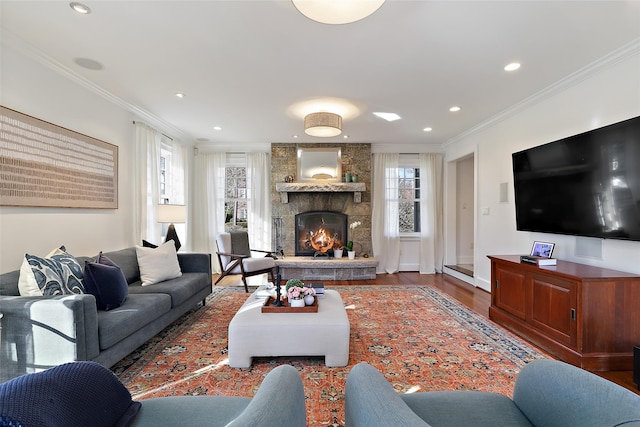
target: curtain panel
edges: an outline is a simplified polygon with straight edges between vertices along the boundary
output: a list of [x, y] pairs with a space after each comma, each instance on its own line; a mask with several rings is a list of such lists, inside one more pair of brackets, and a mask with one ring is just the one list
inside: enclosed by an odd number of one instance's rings
[[420, 242], [419, 273], [424, 274], [441, 273], [443, 269], [443, 205], [442, 190], [443, 158], [441, 154], [429, 153], [424, 153], [419, 155], [420, 168], [422, 188], [420, 194], [420, 219], [421, 223]]
[[267, 153], [257, 152], [246, 153], [247, 188], [248, 222], [248, 234], [251, 248], [262, 250], [272, 250], [271, 191], [271, 176], [270, 158]]
[[399, 181], [398, 177], [399, 153], [374, 153], [373, 158], [372, 207], [372, 247], [374, 256], [378, 259], [377, 273], [394, 273], [399, 270], [400, 252], [399, 211]]
[[[192, 211], [192, 222], [191, 233], [192, 247], [194, 251], [214, 254], [217, 250], [215, 240], [218, 233], [224, 232], [225, 208], [225, 177], [226, 153], [197, 154], [194, 163], [194, 169]], [[215, 256], [212, 256], [212, 271], [220, 274], [220, 267]]]
[[159, 241], [161, 236], [161, 227], [157, 220], [157, 206], [159, 202], [159, 179], [161, 144], [161, 134], [143, 123], [135, 122], [135, 158], [134, 163], [135, 167], [134, 178], [134, 240], [139, 246], [143, 240], [154, 241]]

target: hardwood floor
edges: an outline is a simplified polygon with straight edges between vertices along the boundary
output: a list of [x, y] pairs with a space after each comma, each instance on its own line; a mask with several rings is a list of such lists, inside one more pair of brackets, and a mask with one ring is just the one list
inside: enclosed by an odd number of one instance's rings
[[[470, 285], [447, 274], [423, 275], [416, 272], [400, 272], [402, 273], [378, 275], [375, 280], [342, 281], [324, 281], [325, 286], [359, 286], [368, 285], [425, 286], [432, 286], [444, 292], [479, 314], [488, 318], [489, 307], [491, 302], [490, 293]], [[600, 376], [620, 385], [639, 395], [638, 387], [633, 381], [633, 371], [608, 371], [606, 372], [595, 372]], [[223, 286], [243, 286], [239, 276], [232, 276], [224, 279], [219, 285]], [[214, 274], [214, 283], [217, 278]]]

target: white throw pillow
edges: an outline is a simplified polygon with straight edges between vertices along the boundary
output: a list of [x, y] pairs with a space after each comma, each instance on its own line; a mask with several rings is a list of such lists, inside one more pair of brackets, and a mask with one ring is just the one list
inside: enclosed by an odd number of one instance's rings
[[171, 240], [156, 248], [149, 248], [140, 246], [136, 246], [136, 253], [139, 267], [142, 286], [147, 286], [167, 280], [179, 277], [182, 275], [178, 261], [174, 242]]

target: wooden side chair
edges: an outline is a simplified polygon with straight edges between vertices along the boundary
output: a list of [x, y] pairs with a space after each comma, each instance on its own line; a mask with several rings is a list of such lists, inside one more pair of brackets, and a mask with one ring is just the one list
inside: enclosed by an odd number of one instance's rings
[[[215, 283], [215, 285], [228, 275], [241, 274], [246, 293], [248, 288], [246, 277], [268, 273], [272, 281], [275, 282], [274, 273], [275, 263], [274, 254], [270, 251], [250, 249], [248, 236], [247, 232], [233, 232], [229, 233], [220, 233], [216, 238], [216, 243], [218, 251], [216, 253], [221, 270], [221, 274]], [[262, 256], [252, 256], [252, 252], [263, 254]]]

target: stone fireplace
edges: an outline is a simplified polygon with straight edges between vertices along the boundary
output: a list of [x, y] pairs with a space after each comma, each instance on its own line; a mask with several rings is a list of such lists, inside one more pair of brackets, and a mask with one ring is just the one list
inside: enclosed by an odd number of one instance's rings
[[[371, 144], [354, 143], [350, 144], [330, 144], [326, 143], [310, 144], [272, 143], [271, 148], [271, 176], [272, 212], [274, 227], [274, 249], [283, 251], [286, 256], [313, 256], [310, 252], [301, 253], [297, 250], [296, 223], [296, 215], [307, 212], [323, 211], [340, 213], [346, 216], [346, 229], [343, 239], [353, 241], [357, 257], [371, 256]], [[348, 185], [344, 183], [313, 183], [308, 189], [296, 180], [297, 162], [297, 148], [320, 148], [322, 147], [339, 147], [342, 152], [342, 181], [346, 172], [358, 175], [358, 183]], [[294, 176], [294, 184], [301, 186], [294, 192], [286, 193], [286, 198], [276, 188], [276, 184], [283, 186], [288, 176]], [[351, 230], [348, 225], [358, 220], [362, 225]]]

